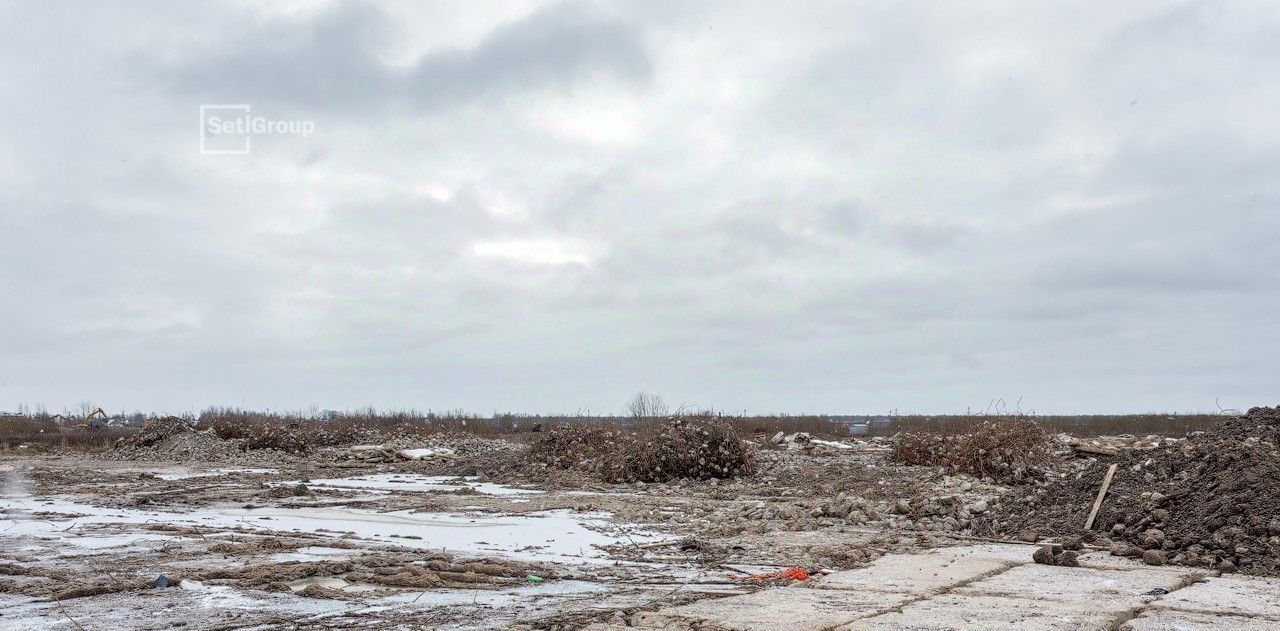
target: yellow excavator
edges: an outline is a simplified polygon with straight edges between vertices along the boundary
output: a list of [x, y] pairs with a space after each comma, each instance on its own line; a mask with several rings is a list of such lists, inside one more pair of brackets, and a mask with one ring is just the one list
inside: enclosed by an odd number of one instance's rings
[[100, 407], [85, 416], [76, 427], [83, 429], [100, 429], [105, 428], [108, 416], [103, 409]]

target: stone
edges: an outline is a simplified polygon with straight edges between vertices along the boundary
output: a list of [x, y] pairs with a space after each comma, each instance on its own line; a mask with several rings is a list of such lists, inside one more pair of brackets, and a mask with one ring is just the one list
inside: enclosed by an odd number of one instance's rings
[[1166, 564], [1166, 556], [1164, 552], [1159, 550], [1146, 550], [1141, 557], [1144, 564], [1154, 566], [1160, 566]]
[[1126, 557], [1136, 557], [1141, 555], [1142, 550], [1127, 542], [1121, 541], [1112, 544], [1110, 548], [1110, 553], [1115, 556]]
[[1049, 565], [1053, 565], [1053, 558], [1054, 554], [1053, 549], [1056, 546], [1043, 546], [1035, 551], [1032, 558], [1035, 563]]

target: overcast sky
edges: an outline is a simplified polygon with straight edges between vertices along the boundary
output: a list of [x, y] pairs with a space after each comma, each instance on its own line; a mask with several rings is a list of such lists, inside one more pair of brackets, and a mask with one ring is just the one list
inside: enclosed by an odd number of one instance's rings
[[[670, 402], [751, 412], [963, 412], [1001, 396], [1040, 412], [1209, 410], [1280, 403], [1280, 5], [1262, 2], [806, 2], [687, 2], [97, 3], [0, 3], [0, 409], [94, 401], [110, 410], [186, 411], [214, 404], [278, 409], [376, 407], [616, 413], [637, 389], [660, 393]], [[201, 154], [201, 104], [247, 104], [255, 117], [314, 124], [310, 135], [254, 135], [248, 155]]]

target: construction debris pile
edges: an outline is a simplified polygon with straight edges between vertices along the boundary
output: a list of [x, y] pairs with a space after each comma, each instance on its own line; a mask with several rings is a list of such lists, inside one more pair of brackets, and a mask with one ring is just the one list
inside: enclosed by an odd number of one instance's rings
[[1053, 484], [1027, 491], [1021, 497], [1002, 503], [986, 526], [992, 534], [1029, 539], [1040, 537], [1080, 535], [1110, 464], [1118, 466], [1099, 510], [1093, 530], [1083, 534], [1118, 555], [1140, 557], [1150, 565], [1168, 563], [1258, 574], [1280, 574], [1280, 483], [1280, 408], [1253, 408], [1245, 415], [1227, 420], [1211, 432], [1194, 432], [1184, 440], [1163, 442], [1157, 448], [1124, 450], [1114, 457], [1100, 456]]
[[210, 431], [197, 431], [185, 420], [175, 417], [151, 419], [138, 433], [118, 439], [113, 450], [103, 455], [107, 459], [122, 460], [194, 461], [216, 461], [230, 459], [242, 453], [242, 447], [238, 442], [223, 440]]
[[1174, 444], [1183, 439], [1156, 435], [1151, 435], [1139, 437], [1127, 434], [1114, 436], [1099, 436], [1088, 438], [1079, 438], [1063, 433], [1056, 436], [1058, 443], [1079, 454], [1110, 456], [1116, 456], [1125, 451], [1132, 450], [1144, 451]]
[[983, 478], [1013, 483], [1043, 480], [1054, 459], [1055, 454], [1053, 442], [1043, 428], [1032, 419], [1025, 417], [997, 417], [983, 420], [969, 432], [951, 435], [924, 433], [906, 433], [899, 437], [892, 453], [892, 459], [906, 464], [942, 467], [952, 473], [965, 473]]
[[246, 450], [271, 449], [297, 455], [307, 454], [318, 448], [322, 447], [368, 443], [379, 440], [383, 433], [371, 428], [355, 424], [309, 420], [294, 422], [281, 422], [275, 420], [233, 416], [225, 416], [202, 421], [199, 427], [210, 430], [222, 439], [240, 441]]
[[376, 443], [321, 450], [314, 455], [318, 458], [367, 463], [420, 462], [430, 466], [433, 471], [458, 475], [474, 475], [494, 472], [508, 468], [512, 461], [519, 460], [520, 445], [508, 441], [484, 438], [455, 433], [426, 436], [403, 436], [388, 438]]
[[681, 479], [722, 479], [754, 474], [757, 467], [754, 449], [729, 423], [712, 417], [674, 417], [657, 427], [637, 432], [631, 432], [599, 426], [565, 425], [552, 429], [530, 447], [527, 458], [534, 466], [585, 471], [612, 483], [659, 482]]

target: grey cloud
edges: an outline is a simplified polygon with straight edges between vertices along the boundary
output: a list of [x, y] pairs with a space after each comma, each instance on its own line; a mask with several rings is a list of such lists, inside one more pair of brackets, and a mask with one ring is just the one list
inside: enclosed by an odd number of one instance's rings
[[[441, 408], [612, 411], [637, 388], [661, 392], [668, 400], [759, 411], [959, 411], [1002, 395], [1043, 412], [1190, 409], [1269, 402], [1280, 383], [1255, 361], [1280, 341], [1278, 259], [1280, 126], [1273, 122], [1276, 12], [1242, 5], [934, 5], [552, 4], [498, 19], [491, 7], [342, 4], [296, 13], [230, 4], [65, 10], [33, 3], [17, 6], [0, 45], [0, 65], [17, 87], [0, 98], [0, 278], [8, 307], [0, 314], [0, 392], [0, 408], [92, 398], [104, 405], [180, 411], [215, 403], [269, 407], [415, 406]], [[263, 138], [250, 156], [200, 156], [195, 147], [195, 103], [235, 98], [272, 117], [307, 111], [321, 123], [311, 138]], [[585, 253], [570, 264], [477, 256], [478, 243], [569, 244]], [[413, 59], [386, 58], [422, 21], [454, 17], [465, 27]]]
[[652, 70], [639, 30], [579, 3], [549, 7], [515, 23], [500, 27], [470, 48], [433, 50], [415, 60], [398, 60], [394, 66], [382, 58], [386, 40], [395, 29], [387, 15], [371, 3], [339, 3], [317, 15], [301, 18], [278, 18], [248, 30], [231, 34], [197, 55], [180, 57], [154, 71], [175, 88], [209, 102], [253, 102], [305, 111], [368, 112], [402, 111], [407, 113], [459, 106], [481, 99], [517, 95], [525, 90], [562, 89], [605, 76], [623, 82], [644, 82]]

